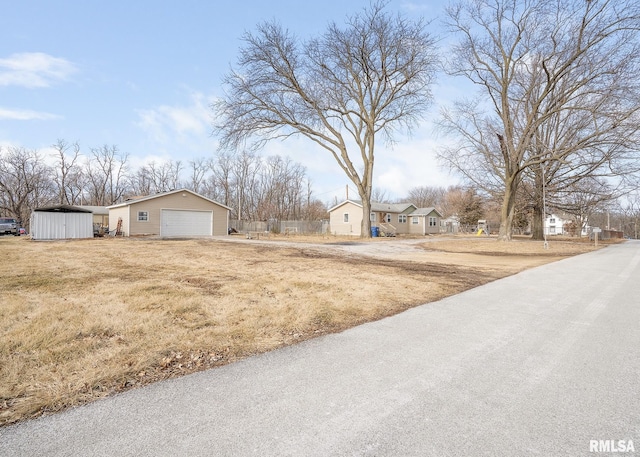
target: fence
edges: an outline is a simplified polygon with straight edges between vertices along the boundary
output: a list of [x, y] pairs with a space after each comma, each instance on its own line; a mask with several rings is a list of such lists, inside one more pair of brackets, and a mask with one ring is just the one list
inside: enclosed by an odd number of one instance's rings
[[[603, 240], [616, 239], [620, 239], [624, 238], [624, 233], [621, 231], [603, 229], [599, 235], [599, 239]], [[595, 233], [591, 231], [590, 236], [590, 238], [592, 241], [595, 237]]]
[[329, 232], [329, 221], [325, 220], [315, 221], [242, 221], [232, 220], [229, 224], [231, 228], [241, 233], [248, 232], [265, 232], [289, 234], [319, 234]]

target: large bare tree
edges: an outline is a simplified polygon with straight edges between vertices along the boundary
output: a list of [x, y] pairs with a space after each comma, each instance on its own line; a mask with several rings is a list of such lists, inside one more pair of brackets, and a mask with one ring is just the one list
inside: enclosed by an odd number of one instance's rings
[[256, 32], [244, 35], [237, 68], [226, 76], [224, 83], [228, 90], [227, 95], [213, 106], [219, 118], [213, 129], [219, 134], [221, 147], [232, 150], [241, 149], [247, 144], [257, 147], [272, 139], [300, 135], [309, 139], [331, 154], [347, 176], [355, 185], [363, 204], [362, 236], [370, 236], [370, 211], [376, 140], [381, 136], [391, 142], [398, 130], [404, 129], [408, 132], [415, 126], [432, 100], [431, 87], [437, 67], [435, 41], [426, 31], [427, 23], [421, 20], [413, 22], [399, 15], [393, 16], [385, 12], [385, 2], [375, 2], [358, 14], [348, 18], [344, 27], [331, 22], [322, 36], [303, 41], [273, 22], [260, 24]]
[[[510, 240], [518, 191], [527, 169], [537, 174], [534, 180], [537, 191], [535, 205], [539, 205], [542, 183], [555, 176], [575, 184], [579, 179], [607, 175], [621, 176], [634, 170], [626, 168], [640, 144], [638, 136], [639, 82], [637, 77], [640, 59], [638, 39], [640, 5], [630, 0], [572, 0], [552, 2], [544, 0], [469, 0], [450, 6], [447, 10], [449, 27], [460, 38], [448, 67], [451, 74], [464, 76], [480, 88], [480, 98], [458, 102], [454, 109], [443, 112], [443, 125], [458, 136], [459, 143], [442, 151], [441, 157], [452, 166], [462, 172], [476, 185], [502, 198], [500, 240]], [[550, 173], [553, 168], [561, 172], [556, 175]], [[544, 217], [540, 208], [537, 217]]]

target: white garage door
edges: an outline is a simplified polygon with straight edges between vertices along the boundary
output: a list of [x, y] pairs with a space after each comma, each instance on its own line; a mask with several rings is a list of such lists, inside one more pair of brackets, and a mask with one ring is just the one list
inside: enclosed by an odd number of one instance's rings
[[213, 211], [172, 210], [164, 209], [161, 212], [161, 231], [160, 235], [163, 237], [179, 237], [202, 236], [208, 236], [212, 235], [213, 218]]

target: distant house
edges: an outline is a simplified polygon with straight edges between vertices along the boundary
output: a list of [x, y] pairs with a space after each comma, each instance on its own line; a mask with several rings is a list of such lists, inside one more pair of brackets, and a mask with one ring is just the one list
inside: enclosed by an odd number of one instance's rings
[[409, 233], [414, 234], [426, 235], [429, 234], [436, 234], [440, 233], [440, 228], [442, 216], [434, 207], [430, 207], [426, 208], [418, 208], [409, 215], [410, 220], [409, 229]]
[[[370, 216], [371, 226], [378, 228], [380, 233], [389, 235], [404, 234], [422, 234], [439, 233], [441, 216], [434, 208], [426, 208], [420, 209], [411, 203], [400, 203], [392, 204], [372, 202]], [[349, 235], [360, 236], [362, 219], [362, 202], [355, 200], [346, 200], [329, 209], [331, 233], [338, 235]]]
[[154, 195], [135, 198], [108, 207], [109, 215], [110, 232], [114, 232], [119, 227], [120, 234], [124, 236], [151, 235], [158, 235], [162, 237], [196, 237], [228, 234], [230, 208], [187, 189], [180, 189]]
[[551, 214], [546, 217], [544, 223], [544, 233], [547, 235], [562, 235], [564, 232], [564, 225], [571, 221], [566, 221], [555, 214]]
[[379, 227], [379, 233], [393, 235], [410, 233], [410, 228], [408, 215], [416, 210], [416, 206], [411, 203], [405, 203], [389, 204], [372, 202], [370, 218], [372, 227]]
[[362, 208], [362, 203], [354, 200], [346, 200], [329, 209], [330, 219], [330, 227], [331, 233], [338, 235], [354, 235], [359, 236], [361, 231], [361, 226], [363, 213]]
[[39, 240], [74, 239], [91, 238], [94, 236], [92, 220], [92, 211], [71, 205], [56, 205], [53, 206], [37, 208], [32, 212], [30, 220], [30, 230], [32, 239]]
[[553, 213], [544, 218], [544, 233], [547, 235], [570, 235], [574, 236], [576, 235], [585, 236], [589, 234], [590, 228], [587, 222], [583, 222], [581, 233], [577, 234], [574, 221], [567, 217], [563, 217]]

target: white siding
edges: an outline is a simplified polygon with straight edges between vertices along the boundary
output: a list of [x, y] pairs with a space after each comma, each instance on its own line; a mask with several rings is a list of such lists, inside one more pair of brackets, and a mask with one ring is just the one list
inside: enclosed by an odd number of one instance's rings
[[31, 233], [33, 239], [47, 240], [54, 239], [89, 238], [93, 237], [92, 213], [68, 213], [56, 212], [34, 211], [31, 217], [31, 223], [30, 227]]

